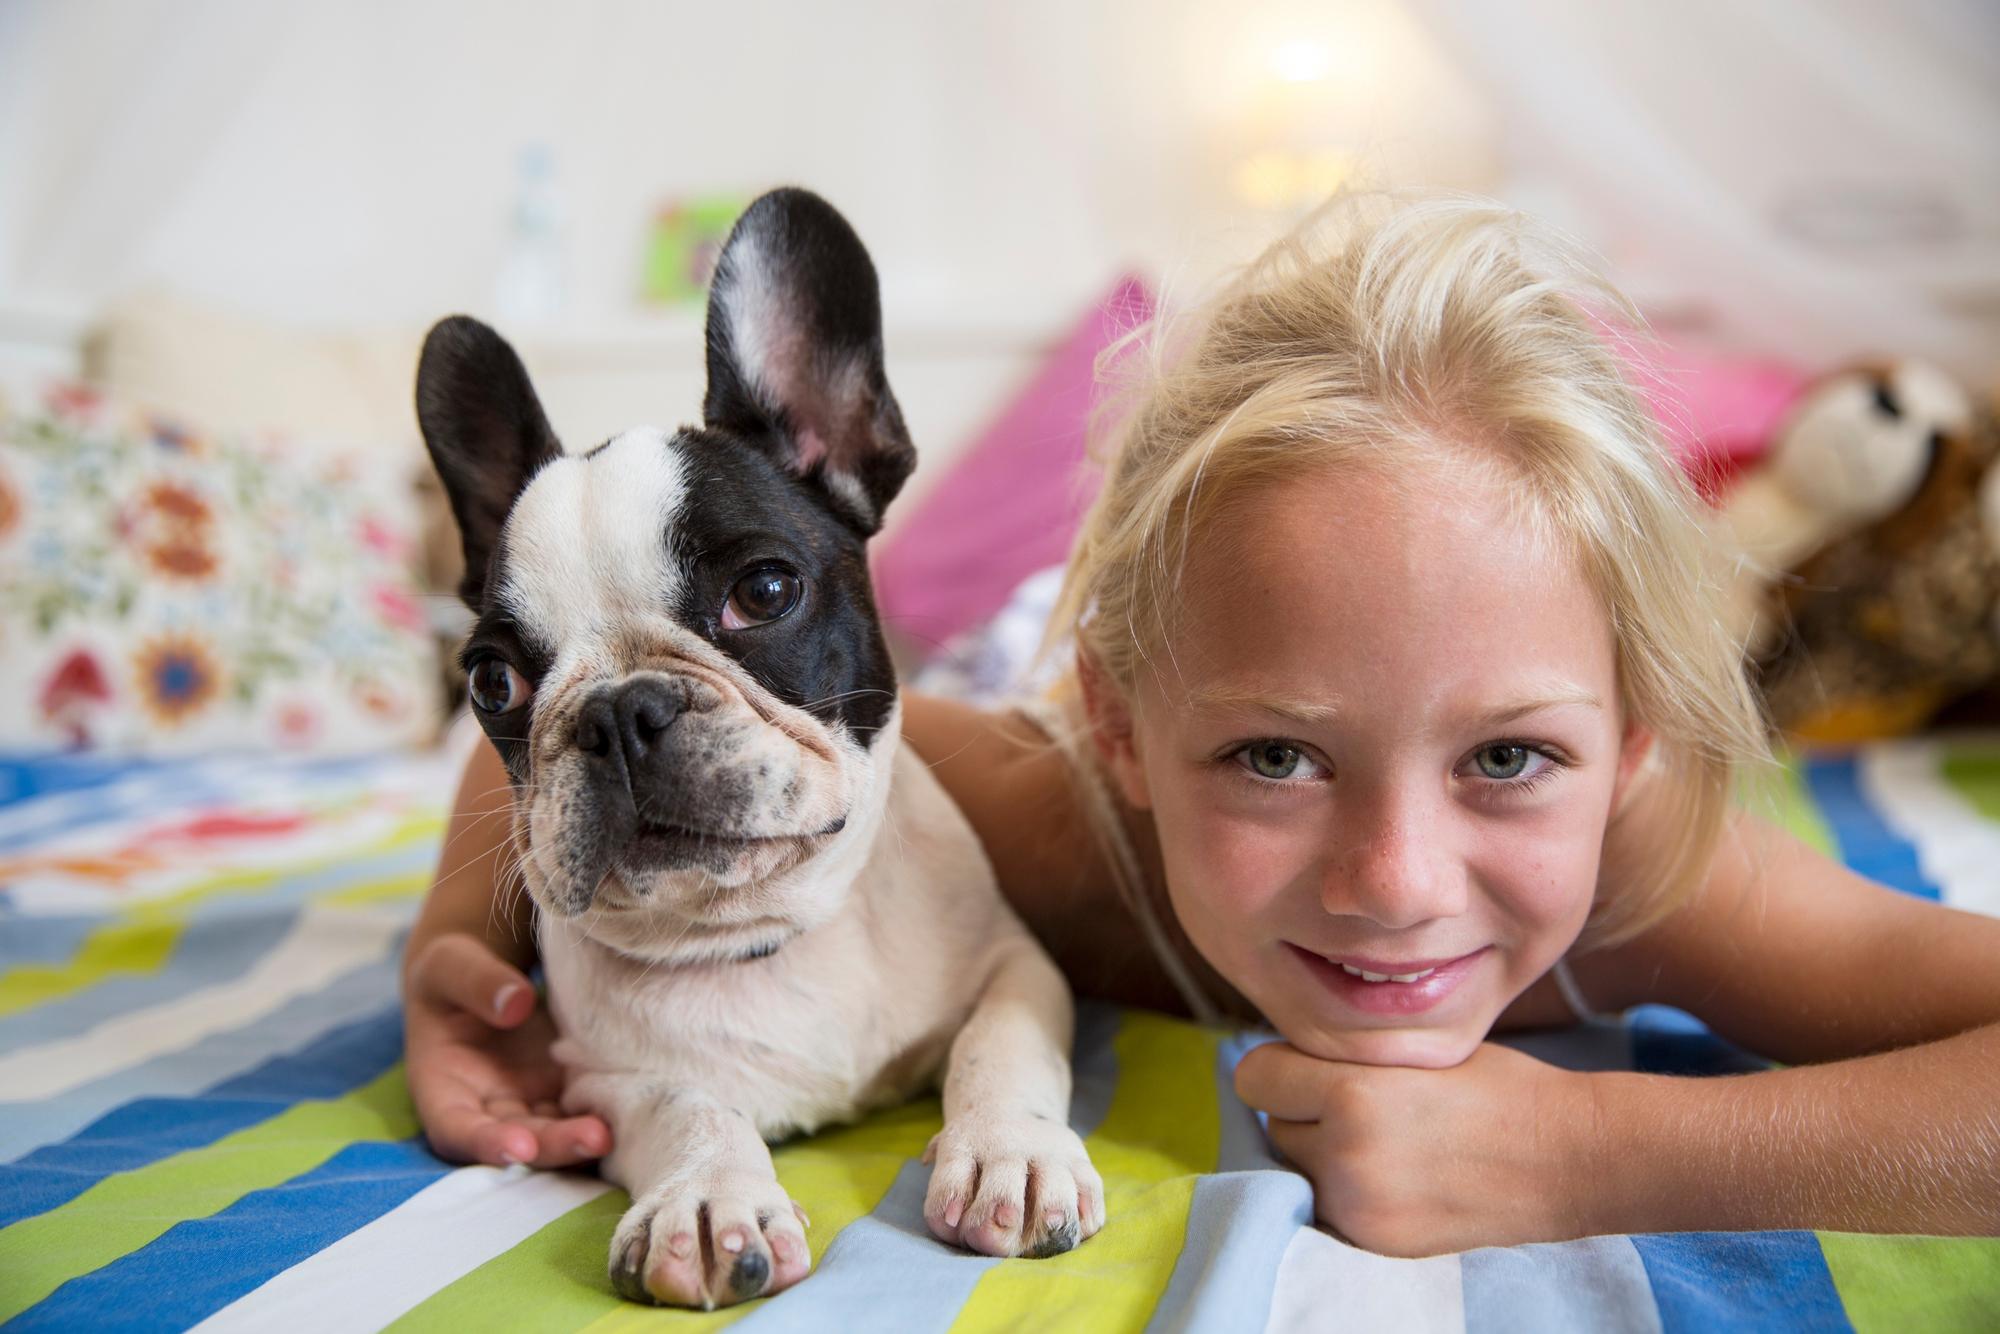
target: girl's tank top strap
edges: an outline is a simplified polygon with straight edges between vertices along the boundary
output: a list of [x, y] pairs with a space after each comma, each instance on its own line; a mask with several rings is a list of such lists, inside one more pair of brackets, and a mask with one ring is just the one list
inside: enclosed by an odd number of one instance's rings
[[1550, 969], [1550, 974], [1564, 1000], [1579, 1022], [1587, 1023], [1605, 1017], [1592, 1008], [1573, 975], [1566, 956], [1558, 959]]

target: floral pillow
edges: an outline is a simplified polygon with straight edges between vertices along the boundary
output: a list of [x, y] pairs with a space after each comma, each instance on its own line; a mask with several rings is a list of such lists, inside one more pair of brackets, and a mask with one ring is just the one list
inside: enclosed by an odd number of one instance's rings
[[433, 736], [438, 722], [435, 654], [411, 575], [416, 549], [414, 499], [392, 470], [323, 448], [306, 453], [271, 439], [205, 436], [176, 423], [114, 405], [87, 389], [52, 389], [41, 412], [0, 417], [0, 680], [0, 750], [97, 749], [173, 754], [242, 748], [350, 751], [410, 744]]

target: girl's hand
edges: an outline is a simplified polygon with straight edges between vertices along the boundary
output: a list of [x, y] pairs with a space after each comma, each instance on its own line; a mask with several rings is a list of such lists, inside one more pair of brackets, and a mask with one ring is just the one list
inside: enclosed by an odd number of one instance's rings
[[1317, 1218], [1359, 1246], [1387, 1255], [1422, 1256], [1486, 1246], [1566, 1239], [1591, 1232], [1582, 1210], [1591, 1189], [1587, 1160], [1595, 1119], [1589, 1079], [1488, 1042], [1458, 1067], [1443, 1070], [1376, 1066], [1321, 1060], [1280, 1042], [1251, 1050], [1237, 1067], [1235, 1089], [1247, 1104], [1268, 1114], [1270, 1139], [1314, 1184]]
[[405, 974], [406, 1078], [432, 1149], [447, 1159], [503, 1165], [519, 1162], [550, 1168], [586, 1162], [610, 1151], [610, 1127], [598, 1116], [563, 1117], [559, 1107], [563, 1073], [550, 1054], [556, 1030], [525, 975], [498, 957], [483, 940], [460, 931], [434, 936], [408, 963]]

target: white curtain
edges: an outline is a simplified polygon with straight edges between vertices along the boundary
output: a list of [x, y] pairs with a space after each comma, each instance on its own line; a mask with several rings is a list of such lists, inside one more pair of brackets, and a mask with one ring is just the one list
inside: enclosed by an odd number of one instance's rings
[[0, 291], [30, 298], [102, 297], [125, 259], [137, 252], [237, 111], [258, 87], [293, 26], [297, 12], [290, 5], [241, 0], [8, 0], [0, 6]]
[[1762, 0], [1660, 4], [1590, 0], [1417, 0], [1435, 35], [1489, 91], [1501, 114], [1508, 189], [1523, 206], [1551, 214], [1600, 250], [1647, 303], [1728, 344], [1818, 367], [1865, 355], [1924, 355], [1949, 366], [1976, 386], [1991, 387], [2000, 368], [2000, 7], [1982, 0], [1881, 4], [1868, 0]]

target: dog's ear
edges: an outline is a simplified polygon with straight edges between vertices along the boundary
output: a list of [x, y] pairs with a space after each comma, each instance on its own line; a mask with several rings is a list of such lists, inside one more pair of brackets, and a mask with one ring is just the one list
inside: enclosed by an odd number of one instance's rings
[[885, 374], [877, 277], [871, 260], [853, 229], [829, 203], [802, 189], [781, 189], [760, 196], [737, 221], [716, 264], [707, 314], [707, 424], [777, 452], [790, 471], [819, 480], [840, 512], [865, 535], [878, 531], [884, 511], [914, 468], [915, 452]]
[[562, 453], [518, 355], [495, 331], [469, 316], [451, 316], [434, 326], [425, 340], [417, 375], [416, 410], [424, 439], [446, 490], [461, 534], [465, 563], [460, 595], [476, 612], [482, 608], [488, 573], [508, 512], [537, 469]]

